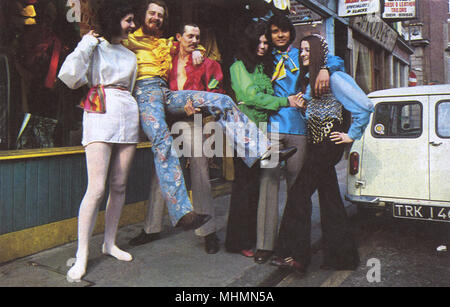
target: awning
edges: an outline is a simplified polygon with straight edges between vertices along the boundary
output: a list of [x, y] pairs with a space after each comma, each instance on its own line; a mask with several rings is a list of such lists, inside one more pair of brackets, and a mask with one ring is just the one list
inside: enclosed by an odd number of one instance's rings
[[290, 10], [290, 0], [263, 0], [268, 3], [273, 3], [273, 5], [277, 8], [281, 10]]

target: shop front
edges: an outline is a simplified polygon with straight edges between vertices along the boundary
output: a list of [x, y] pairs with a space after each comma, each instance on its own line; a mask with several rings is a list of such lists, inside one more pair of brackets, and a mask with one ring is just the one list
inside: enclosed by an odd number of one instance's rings
[[[76, 226], [79, 204], [84, 194], [87, 180], [84, 149], [80, 146], [82, 110], [76, 107], [88, 89], [70, 90], [55, 78], [65, 58], [77, 44], [81, 37], [95, 26], [95, 12], [102, 0], [12, 0], [0, 2], [0, 214], [0, 263], [69, 242], [76, 239]], [[225, 77], [232, 62], [236, 36], [244, 23], [252, 18], [264, 16], [270, 9], [281, 11], [287, 10], [286, 1], [272, 0], [167, 0], [170, 12], [170, 26], [167, 35], [174, 36], [182, 20], [196, 23], [202, 28], [202, 43], [207, 50], [208, 56], [221, 62]], [[150, 178], [153, 157], [150, 143], [142, 136], [129, 178], [126, 203], [122, 214], [121, 225], [133, 224], [143, 220], [146, 208], [145, 202], [149, 195]], [[223, 162], [221, 158], [212, 160], [211, 175], [214, 180], [233, 179], [230, 160]], [[99, 221], [95, 232], [102, 232], [105, 201], [100, 209]], [[223, 184], [212, 192], [216, 195], [230, 191]], [[143, 0], [131, 0], [137, 9], [141, 8]], [[231, 95], [229, 82], [226, 78], [225, 87]], [[186, 178], [188, 187], [190, 178]]]
[[396, 30], [380, 18], [376, 16], [360, 16], [351, 18], [350, 25], [353, 34], [352, 59], [352, 73], [358, 83], [367, 93], [382, 89], [407, 86], [407, 77], [409, 72], [410, 60], [410, 56], [414, 51], [399, 34]]

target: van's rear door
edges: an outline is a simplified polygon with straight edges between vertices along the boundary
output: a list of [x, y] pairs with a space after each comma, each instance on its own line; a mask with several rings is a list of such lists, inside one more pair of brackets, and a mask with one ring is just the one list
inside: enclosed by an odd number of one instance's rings
[[430, 163], [430, 199], [436, 201], [450, 201], [450, 95], [430, 96], [430, 134], [429, 141]]
[[406, 97], [390, 97], [374, 98], [375, 108], [371, 125], [365, 135], [361, 164], [361, 179], [364, 184], [361, 190], [361, 195], [383, 197], [429, 199], [429, 175], [428, 150], [429, 138], [428, 129], [429, 125], [428, 116], [428, 96], [408, 96]]

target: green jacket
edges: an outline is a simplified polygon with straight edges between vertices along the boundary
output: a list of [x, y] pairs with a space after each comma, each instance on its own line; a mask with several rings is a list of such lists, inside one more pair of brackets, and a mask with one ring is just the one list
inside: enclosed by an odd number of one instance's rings
[[283, 107], [288, 107], [289, 103], [287, 97], [275, 97], [270, 78], [264, 74], [262, 65], [258, 65], [253, 73], [249, 73], [242, 61], [238, 60], [232, 64], [230, 68], [231, 80], [231, 85], [236, 97], [236, 101], [240, 110], [250, 118], [254, 122], [258, 125], [261, 122], [268, 122], [268, 119], [270, 111], [277, 111]]

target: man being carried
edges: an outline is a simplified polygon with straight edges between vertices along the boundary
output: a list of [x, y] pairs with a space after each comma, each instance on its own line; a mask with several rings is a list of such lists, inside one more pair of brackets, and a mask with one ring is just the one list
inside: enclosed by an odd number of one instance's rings
[[[220, 64], [206, 57], [202, 64], [194, 65], [192, 54], [197, 49], [200, 38], [200, 30], [197, 25], [183, 23], [176, 37], [179, 43], [172, 61], [172, 68], [169, 73], [169, 85], [171, 90], [196, 90], [223, 93], [221, 86], [223, 75]], [[201, 131], [196, 133], [191, 124], [191, 131], [183, 131], [183, 145], [189, 147], [188, 151], [191, 153], [190, 162], [190, 171], [192, 186], [193, 205], [196, 212], [211, 215], [212, 219], [196, 230], [196, 234], [205, 238], [205, 252], [212, 254], [217, 253], [219, 249], [219, 241], [216, 235], [216, 224], [214, 218], [214, 210], [208, 166], [208, 158], [203, 156], [198, 157], [194, 156], [194, 136], [202, 135]], [[164, 204], [156, 173], [152, 173], [149, 207], [143, 230], [137, 237], [132, 239], [129, 243], [134, 246], [148, 243], [159, 238], [159, 234], [162, 230], [162, 225], [164, 209]], [[186, 107], [188, 113], [196, 112], [190, 102]]]
[[[175, 151], [172, 147], [173, 140], [166, 122], [166, 113], [177, 115], [184, 113], [186, 103], [191, 101], [193, 108], [202, 108], [210, 114], [214, 115], [227, 136], [239, 153], [244, 153], [242, 158], [247, 165], [251, 166], [259, 159], [266, 159], [279, 156], [280, 161], [295, 152], [295, 147], [280, 152], [270, 150], [270, 144], [262, 131], [238, 109], [230, 97], [221, 94], [198, 91], [170, 91], [167, 81], [172, 62], [172, 55], [175, 50], [172, 39], [166, 39], [162, 37], [168, 17], [167, 5], [161, 0], [149, 0], [142, 23], [142, 27], [129, 36], [128, 40], [124, 41], [124, 45], [136, 54], [138, 66], [138, 73], [134, 93], [139, 106], [141, 127], [151, 142], [155, 166], [164, 199], [168, 205], [169, 214], [174, 225], [180, 225], [184, 228], [197, 228], [207, 221], [210, 216], [194, 214], [186, 189], [180, 163]], [[241, 132], [245, 132], [250, 138], [240, 136]]]

